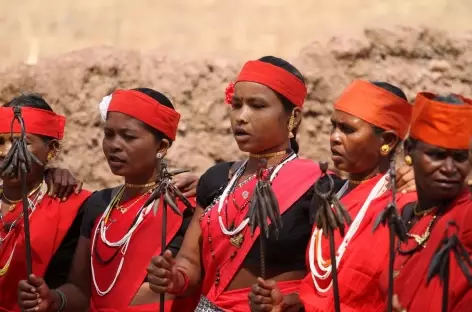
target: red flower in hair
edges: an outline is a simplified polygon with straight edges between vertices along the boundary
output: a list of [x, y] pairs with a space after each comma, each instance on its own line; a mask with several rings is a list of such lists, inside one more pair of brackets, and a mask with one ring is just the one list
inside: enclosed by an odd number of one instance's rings
[[234, 85], [236, 85], [232, 82], [230, 82], [230, 83], [226, 89], [225, 90], [225, 103], [230, 104], [232, 103], [232, 99], [234, 94]]

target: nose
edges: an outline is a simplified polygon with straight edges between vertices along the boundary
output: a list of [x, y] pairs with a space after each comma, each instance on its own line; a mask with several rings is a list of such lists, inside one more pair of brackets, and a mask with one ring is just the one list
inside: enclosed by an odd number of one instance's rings
[[236, 116], [236, 120], [239, 125], [249, 123], [249, 110], [246, 105], [243, 105], [239, 112]]
[[446, 157], [442, 164], [442, 165], [440, 168], [440, 172], [446, 176], [450, 177], [456, 175], [458, 171], [454, 160], [452, 157], [448, 156], [449, 157]]
[[336, 127], [334, 127], [331, 132], [330, 137], [330, 144], [331, 146], [340, 145], [342, 141], [341, 140], [341, 134], [338, 128]]

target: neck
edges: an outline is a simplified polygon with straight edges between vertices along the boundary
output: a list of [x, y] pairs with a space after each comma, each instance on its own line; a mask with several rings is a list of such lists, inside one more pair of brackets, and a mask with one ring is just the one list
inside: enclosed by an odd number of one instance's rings
[[136, 186], [143, 186], [141, 187], [126, 187], [122, 198], [126, 200], [134, 197], [146, 192], [156, 185], [152, 185], [146, 186], [146, 184], [149, 184], [158, 180], [160, 173], [160, 166], [158, 165], [154, 171], [150, 171], [150, 173], [131, 177], [125, 177], [125, 184], [128, 184]]
[[441, 209], [446, 207], [455, 199], [438, 200], [430, 199], [427, 193], [417, 188], [418, 206], [417, 204], [416, 211], [419, 212], [426, 211], [431, 209], [434, 208], [439, 208]]
[[[13, 186], [8, 185], [8, 181], [7, 183], [4, 182], [3, 186], [3, 190], [4, 198], [2, 198], [3, 201], [8, 200], [14, 201], [18, 201], [22, 199], [23, 195], [21, 183], [17, 185]], [[28, 194], [33, 190], [39, 186], [43, 180], [42, 178], [31, 181], [27, 181], [27, 189]]]
[[258, 153], [251, 153], [249, 156], [246, 168], [246, 173], [251, 174], [257, 172], [259, 167], [260, 161], [264, 159], [267, 160], [267, 168], [277, 165], [288, 155], [287, 151], [289, 147], [288, 144], [274, 148]]
[[348, 175], [348, 179], [353, 182], [351, 184], [357, 185], [363, 182], [372, 178], [378, 174], [386, 174], [389, 169], [389, 162], [387, 161], [381, 161], [379, 165], [372, 169], [364, 171], [366, 172], [356, 173], [349, 173]]

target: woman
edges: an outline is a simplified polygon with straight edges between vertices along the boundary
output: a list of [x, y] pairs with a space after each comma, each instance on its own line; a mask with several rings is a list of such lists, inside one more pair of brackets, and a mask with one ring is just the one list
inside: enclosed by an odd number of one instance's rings
[[[334, 111], [331, 120], [333, 126], [330, 139], [332, 159], [336, 168], [350, 174], [337, 194], [354, 221], [343, 238], [337, 230], [335, 236], [341, 311], [381, 311], [384, 304], [384, 299], [376, 280], [383, 269], [384, 259], [388, 253], [388, 242], [383, 235], [384, 227], [372, 234], [373, 222], [391, 199], [391, 193], [389, 189], [387, 172], [398, 145], [407, 135], [412, 109], [403, 92], [398, 88], [383, 82], [369, 82], [357, 80], [348, 87], [334, 105]], [[334, 311], [329, 241], [323, 235], [323, 231], [315, 227], [309, 245], [307, 259], [311, 273], [303, 281], [300, 290], [300, 297], [306, 311]], [[271, 311], [275, 308], [287, 310], [279, 294], [278, 285], [272, 281], [260, 280], [254, 285], [250, 297], [252, 311]], [[413, 200], [409, 194], [404, 196], [397, 194], [397, 201]]]
[[232, 311], [249, 311], [247, 296], [260, 271], [260, 257], [259, 230], [252, 237], [245, 216], [256, 181], [255, 175], [262, 158], [268, 162], [264, 174], [272, 179], [272, 187], [279, 204], [283, 227], [275, 238], [273, 228], [266, 244], [265, 265], [268, 276], [279, 281], [284, 294], [295, 293], [304, 274], [304, 249], [309, 237], [311, 227], [308, 220], [312, 186], [321, 173], [318, 165], [311, 161], [299, 159], [296, 154], [298, 148], [295, 139], [301, 120], [301, 110], [307, 92], [302, 75], [289, 63], [281, 59], [269, 56], [245, 64], [234, 85], [234, 95], [227, 94], [227, 99], [231, 101], [232, 109], [230, 115], [233, 134], [240, 150], [249, 153], [249, 158], [242, 162], [220, 163], [209, 169], [200, 179], [197, 191], [197, 209], [179, 253], [175, 259], [167, 252], [161, 257], [154, 257], [149, 271], [149, 279], [152, 289], [159, 293], [166, 292], [181, 295], [198, 292], [201, 284], [203, 296], [197, 311], [205, 309]]
[[[14, 115], [13, 111], [15, 107], [20, 107], [26, 128], [26, 139], [30, 152], [39, 159], [43, 165], [34, 163], [31, 171], [27, 176], [28, 197], [30, 201], [30, 221], [33, 269], [34, 274], [44, 276], [45, 282], [53, 288], [65, 282], [71, 265], [73, 253], [77, 244], [83, 211], [79, 209], [90, 193], [86, 191], [76, 192], [68, 197], [64, 196], [74, 190], [69, 185], [64, 192], [59, 192], [59, 198], [49, 193], [45, 180], [45, 167], [55, 156], [64, 133], [65, 118], [54, 113], [49, 105], [38, 95], [30, 94], [20, 96], [0, 108], [0, 160], [3, 161], [11, 146], [11, 122]], [[19, 179], [3, 176], [3, 185], [0, 189], [1, 199], [1, 211], [0, 218], [2, 225], [0, 233], [0, 311], [20, 311], [17, 302], [17, 283], [26, 275], [25, 248], [22, 212], [22, 185]], [[20, 130], [19, 123], [14, 123], [14, 136], [19, 135]], [[63, 180], [68, 184], [69, 178], [66, 172]], [[57, 173], [61, 173], [61, 180], [63, 171], [51, 172], [58, 179]]]
[[[141, 88], [132, 90], [118, 90], [104, 100], [106, 122], [104, 130], [103, 149], [112, 172], [116, 175], [125, 177], [125, 184], [117, 188], [104, 190], [94, 193], [84, 205], [86, 212], [82, 224], [81, 233], [68, 283], [51, 291], [40, 277], [32, 276], [29, 280], [20, 282], [20, 305], [28, 311], [71, 311], [84, 310], [89, 307], [90, 297], [90, 311], [158, 311], [159, 296], [150, 291], [146, 278], [146, 268], [152, 256], [161, 252], [162, 200], [144, 207], [151, 194], [159, 185], [161, 163], [169, 147], [175, 139], [180, 115], [174, 109], [170, 100], [161, 93], [150, 89]], [[193, 214], [193, 209], [189, 209], [179, 201], [178, 205], [183, 217], [169, 210], [167, 214], [167, 230], [166, 234], [168, 246], [175, 254], [178, 250], [187, 226]], [[166, 303], [166, 311], [191, 311], [194, 306], [184, 300], [173, 302], [169, 299]], [[156, 216], [151, 212], [154, 204], [159, 206]]]
[[[407, 242], [398, 244], [394, 275], [398, 311], [418, 312], [427, 311], [432, 312], [441, 311], [442, 291], [443, 287], [437, 276], [427, 285], [427, 273], [433, 256], [445, 235], [445, 231], [449, 222], [454, 221], [458, 226], [458, 231], [450, 227], [449, 235], [456, 233], [469, 254], [472, 255], [472, 227], [470, 221], [472, 217], [472, 202], [467, 190], [464, 186], [464, 181], [470, 171], [471, 166], [468, 160], [469, 141], [472, 136], [472, 100], [459, 96], [438, 96], [426, 92], [417, 94], [414, 116], [418, 116], [412, 123], [409, 137], [405, 143], [406, 158], [413, 167], [416, 179], [418, 200], [405, 206], [401, 214], [408, 228]], [[455, 312], [469, 311], [472, 303], [472, 290], [460, 269], [453, 253], [450, 252], [449, 302], [448, 311]], [[386, 290], [387, 278], [385, 273], [381, 281]]]

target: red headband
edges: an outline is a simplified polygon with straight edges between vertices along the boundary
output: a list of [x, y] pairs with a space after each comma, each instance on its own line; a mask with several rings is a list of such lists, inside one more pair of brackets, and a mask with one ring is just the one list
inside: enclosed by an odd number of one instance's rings
[[135, 90], [116, 90], [112, 95], [110, 104], [106, 112], [119, 112], [127, 115], [141, 121], [166, 135], [170, 140], [175, 140], [180, 116], [176, 111], [163, 105], [147, 95]]
[[[66, 120], [65, 116], [58, 115], [53, 112], [45, 110], [27, 107], [21, 107], [21, 115], [24, 121], [26, 133], [52, 137], [59, 140], [63, 139]], [[0, 107], [0, 133], [11, 133], [11, 125], [14, 115], [13, 107]], [[22, 129], [16, 120], [13, 126], [13, 133], [20, 133]]]
[[[246, 81], [259, 83], [268, 87], [284, 96], [295, 105], [301, 108], [303, 106], [307, 91], [305, 84], [293, 74], [280, 67], [264, 62], [256, 60], [257, 61], [248, 61], [243, 67], [235, 83], [239, 82]], [[228, 102], [229, 97], [231, 96], [232, 88], [231, 85], [226, 91], [226, 101]]]
[[422, 141], [429, 144], [448, 149], [468, 149], [472, 135], [472, 100], [466, 98], [459, 95], [455, 95], [462, 99], [465, 104], [449, 104], [433, 100], [436, 95], [432, 93], [422, 92], [417, 95], [415, 102], [413, 113], [413, 118], [410, 133], [411, 137]]
[[407, 101], [386, 90], [366, 81], [358, 80], [354, 80], [346, 89], [334, 105], [334, 109], [345, 112], [383, 129], [393, 131], [403, 140], [407, 135], [413, 108]]

